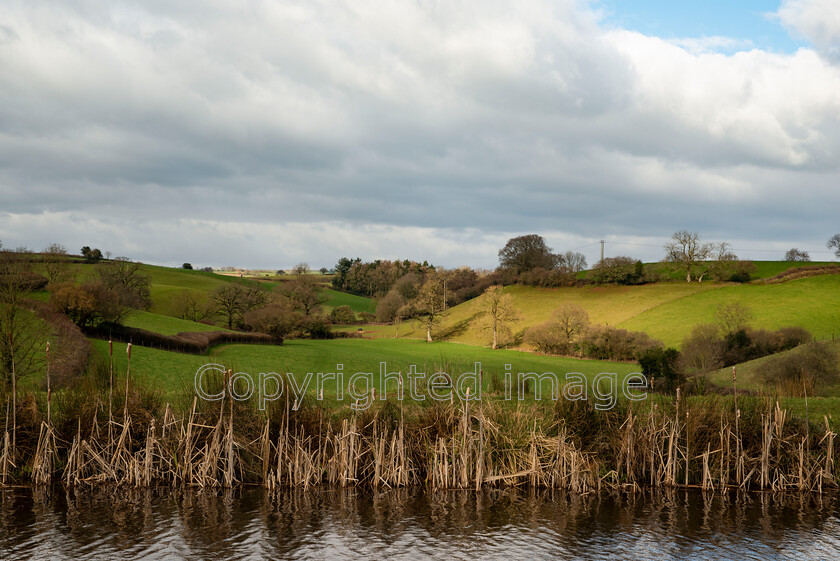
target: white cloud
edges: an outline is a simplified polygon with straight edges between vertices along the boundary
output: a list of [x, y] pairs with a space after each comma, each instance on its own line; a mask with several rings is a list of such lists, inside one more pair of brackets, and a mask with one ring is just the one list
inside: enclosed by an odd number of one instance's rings
[[[809, 48], [789, 55], [763, 52], [735, 39], [714, 37], [667, 40], [618, 29], [604, 30], [589, 5], [568, 0], [424, 2], [286, 1], [269, 3], [128, 1], [106, 7], [87, 0], [38, 2], [9, 1], [0, 30], [0, 237], [35, 246], [52, 242], [95, 245], [142, 259], [200, 263], [279, 266], [302, 259], [328, 264], [341, 255], [402, 256], [491, 267], [508, 233], [550, 232], [558, 251], [610, 235], [651, 239], [685, 227], [719, 238], [821, 240], [834, 233], [840, 142], [840, 69]], [[795, 19], [783, 13], [805, 3], [787, 2], [779, 12], [787, 26]]]
[[776, 14], [784, 26], [794, 34], [803, 37], [811, 42], [820, 50], [834, 60], [840, 60], [840, 10], [835, 0], [782, 0], [782, 4]]

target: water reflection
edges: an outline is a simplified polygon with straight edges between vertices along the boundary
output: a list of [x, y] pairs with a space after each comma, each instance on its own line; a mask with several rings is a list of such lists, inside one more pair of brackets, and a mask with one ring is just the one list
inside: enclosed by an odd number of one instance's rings
[[424, 493], [420, 488], [377, 491], [330, 488], [304, 491], [283, 489], [269, 493], [255, 487], [235, 490], [99, 489], [77, 492], [60, 488], [48, 489], [13, 488], [0, 490], [0, 559], [187, 558], [191, 559], [334, 558], [407, 559], [434, 557], [470, 559], [568, 558], [609, 559], [617, 557], [659, 559], [831, 559], [840, 557], [838, 502], [835, 496], [751, 494], [719, 494], [666, 490], [627, 495], [576, 496], [548, 490], [520, 491], [515, 489]]

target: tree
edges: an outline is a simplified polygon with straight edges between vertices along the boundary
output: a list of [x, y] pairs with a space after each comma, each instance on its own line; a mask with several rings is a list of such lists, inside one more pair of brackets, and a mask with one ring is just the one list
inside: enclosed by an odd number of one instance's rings
[[480, 326], [482, 330], [491, 331], [492, 335], [492, 350], [497, 349], [499, 336], [507, 336], [511, 333], [510, 325], [521, 320], [521, 314], [513, 305], [513, 297], [509, 294], [504, 293], [502, 285], [495, 285], [488, 288], [480, 298], [479, 306], [483, 317], [483, 324]]
[[51, 304], [58, 311], [68, 316], [73, 322], [82, 327], [112, 324], [117, 325], [122, 324], [126, 316], [136, 305], [136, 297], [123, 287], [119, 285], [108, 287], [100, 279], [93, 279], [78, 285], [68, 282], [58, 285], [51, 294]]
[[182, 269], [189, 270], [193, 270], [193, 267], [191, 263], [187, 262], [186, 262], [182, 264]]
[[233, 282], [219, 287], [213, 293], [213, 302], [216, 312], [223, 317], [229, 329], [242, 323], [243, 315], [266, 304], [268, 300], [266, 293], [258, 288], [244, 285], [240, 282]]
[[696, 374], [703, 374], [717, 369], [723, 366], [724, 341], [720, 338], [718, 325], [712, 324], [699, 324], [694, 326], [689, 336], [683, 339], [680, 356], [680, 368], [683, 373], [691, 375]]
[[400, 309], [404, 306], [406, 301], [397, 290], [393, 289], [377, 302], [376, 311], [376, 320], [382, 322], [392, 322], [396, 320]]
[[268, 334], [279, 341], [288, 335], [302, 329], [304, 322], [303, 315], [293, 307], [290, 302], [280, 299], [263, 306], [249, 311], [244, 314], [243, 321], [246, 326], [252, 330]]
[[42, 261], [44, 272], [50, 284], [55, 284], [64, 281], [69, 275], [69, 269], [66, 257], [68, 252], [65, 247], [57, 243], [53, 243], [43, 249], [42, 253], [43, 257]]
[[504, 248], [500, 249], [498, 253], [500, 264], [500, 268], [512, 271], [517, 274], [539, 267], [546, 269], [552, 269], [556, 266], [558, 258], [546, 244], [544, 239], [540, 236], [535, 234], [530, 234], [509, 239]]
[[317, 288], [315, 280], [309, 276], [300, 276], [294, 280], [282, 283], [278, 290], [280, 295], [287, 298], [304, 316], [309, 316], [313, 314], [326, 299], [326, 298]]
[[784, 261], [795, 262], [807, 262], [811, 261], [810, 256], [808, 252], [797, 248], [791, 248], [786, 252], [784, 257]]
[[666, 261], [678, 264], [685, 271], [686, 277], [686, 282], [691, 282], [693, 273], [696, 266], [707, 259], [713, 249], [712, 244], [700, 244], [699, 233], [682, 230], [672, 234], [672, 241], [663, 246], [666, 252]]
[[725, 337], [730, 336], [748, 327], [754, 316], [750, 308], [739, 302], [731, 302], [726, 304], [719, 304], [715, 312], [715, 320], [721, 334]]
[[91, 264], [97, 263], [102, 260], [103, 256], [101, 250], [97, 249], [92, 249], [88, 246], [83, 246], [81, 249], [81, 254], [84, 258], [86, 263]]
[[416, 317], [423, 318], [426, 326], [426, 342], [432, 342], [431, 330], [439, 321], [444, 312], [446, 292], [445, 285], [440, 273], [434, 272], [429, 274], [415, 297], [399, 310], [399, 317]]
[[833, 250], [836, 257], [840, 258], [840, 234], [836, 234], [831, 237], [828, 241], [826, 245], [829, 250]]
[[117, 257], [98, 268], [96, 276], [107, 289], [115, 289], [122, 293], [120, 297], [129, 307], [137, 309], [148, 309], [151, 305], [150, 289], [151, 283], [150, 278], [141, 272], [141, 264], [130, 260], [125, 257]]
[[577, 273], [586, 269], [587, 263], [585, 256], [579, 252], [567, 251], [558, 257], [559, 265], [571, 273]]
[[361, 262], [361, 258], [350, 259], [346, 257], [342, 257], [338, 261], [335, 267], [336, 274], [332, 281], [333, 288], [340, 290], [345, 290], [346, 286], [346, 278], [353, 266]]
[[322, 275], [326, 275], [329, 271], [326, 267], [323, 267], [319, 269], [319, 271]]
[[310, 266], [305, 262], [300, 262], [293, 268], [293, 272], [297, 275], [303, 275], [308, 274], [310, 270]]
[[211, 306], [205, 293], [200, 291], [185, 289], [177, 293], [172, 297], [171, 302], [172, 309], [176, 316], [182, 319], [197, 322], [201, 321], [208, 317], [212, 312]]
[[701, 282], [703, 277], [707, 273], [719, 282], [729, 280], [735, 272], [738, 261], [737, 257], [730, 249], [731, 245], [726, 242], [721, 242], [717, 244], [709, 244], [708, 262], [704, 263], [705, 267], [701, 267], [698, 278], [698, 282]]
[[43, 341], [39, 326], [29, 311], [26, 302], [27, 293], [38, 286], [34, 281], [39, 278], [43, 281], [42, 277], [34, 273], [29, 252], [26, 248], [19, 248], [14, 251], [0, 251], [0, 374], [4, 383], [12, 382], [12, 375], [14, 371], [14, 381], [31, 372], [39, 366], [42, 354], [38, 352]]

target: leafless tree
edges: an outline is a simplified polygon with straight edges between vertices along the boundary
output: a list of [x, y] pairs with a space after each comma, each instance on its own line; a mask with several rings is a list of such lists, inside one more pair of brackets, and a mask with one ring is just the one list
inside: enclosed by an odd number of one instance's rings
[[806, 262], [811, 261], [810, 256], [808, 252], [804, 250], [800, 250], [797, 248], [791, 248], [786, 252], [784, 257], [784, 261], [797, 262]]
[[293, 268], [293, 272], [297, 275], [305, 275], [310, 272], [310, 268], [309, 264], [305, 262], [300, 262]]
[[55, 284], [69, 279], [70, 275], [69, 263], [67, 260], [67, 251], [65, 247], [57, 243], [53, 243], [42, 250], [42, 258], [43, 270], [50, 284]]
[[834, 234], [828, 241], [826, 245], [829, 250], [833, 250], [836, 257], [840, 258], [840, 234]]
[[682, 230], [673, 234], [672, 241], [668, 242], [664, 247], [666, 252], [666, 261], [678, 264], [686, 272], [686, 282], [691, 282], [694, 271], [697, 266], [708, 258], [713, 249], [713, 245], [701, 243], [699, 233]]
[[513, 306], [513, 297], [509, 294], [503, 292], [503, 286], [495, 285], [488, 288], [480, 298], [479, 305], [483, 315], [480, 326], [481, 330], [492, 332], [492, 350], [498, 349], [499, 336], [510, 336], [511, 326], [521, 320], [521, 313]]
[[432, 329], [437, 324], [444, 313], [445, 308], [446, 288], [441, 275], [434, 271], [428, 275], [415, 297], [406, 304], [397, 314], [401, 317], [418, 317], [423, 319], [426, 327], [426, 342], [432, 342]]

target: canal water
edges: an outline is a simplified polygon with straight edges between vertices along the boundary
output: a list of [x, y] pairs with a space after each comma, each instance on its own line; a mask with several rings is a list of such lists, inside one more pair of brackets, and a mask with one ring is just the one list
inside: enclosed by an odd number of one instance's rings
[[578, 496], [548, 491], [495, 490], [454, 492], [425, 492], [421, 489], [373, 490], [325, 488], [268, 492], [255, 487], [230, 490], [117, 489], [111, 488], [80, 491], [18, 487], [0, 489], [0, 559], [373, 559], [466, 559], [471, 561], [535, 559], [797, 559], [840, 559], [840, 498], [828, 495], [716, 494], [688, 491], [647, 491], [633, 495], [613, 494]]

